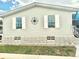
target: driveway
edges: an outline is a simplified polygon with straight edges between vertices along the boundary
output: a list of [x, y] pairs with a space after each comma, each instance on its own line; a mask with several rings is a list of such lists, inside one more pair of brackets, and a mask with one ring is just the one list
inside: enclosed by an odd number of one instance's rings
[[10, 54], [4, 53], [0, 53], [0, 59], [79, 59], [78, 57], [70, 57], [58, 56], [52, 56], [40, 55], [31, 55], [19, 54]]

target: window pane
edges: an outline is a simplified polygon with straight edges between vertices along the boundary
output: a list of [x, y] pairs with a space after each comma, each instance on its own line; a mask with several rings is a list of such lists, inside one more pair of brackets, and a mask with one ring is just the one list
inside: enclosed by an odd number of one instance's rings
[[0, 26], [0, 30], [4, 29], [2, 28], [4, 27]]
[[4, 24], [3, 23], [1, 19], [0, 21], [0, 25]]
[[72, 19], [75, 20], [76, 18], [76, 14], [72, 14]]
[[55, 16], [53, 15], [49, 15], [48, 18], [48, 27], [50, 28], [51, 27], [55, 27]]
[[0, 34], [0, 40], [2, 40], [2, 36]]
[[20, 17], [16, 17], [16, 29], [22, 29], [22, 18]]

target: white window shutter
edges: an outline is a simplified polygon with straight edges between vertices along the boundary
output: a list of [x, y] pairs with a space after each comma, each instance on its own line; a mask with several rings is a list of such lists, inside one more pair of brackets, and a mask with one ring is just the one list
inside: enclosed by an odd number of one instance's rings
[[12, 23], [13, 27], [12, 25], [13, 29], [16, 29], [16, 18], [15, 16], [12, 20], [14, 21], [12, 21], [13, 25]]
[[48, 28], [48, 15], [45, 15], [44, 18], [44, 28]]
[[25, 23], [25, 17], [22, 17], [22, 29], [25, 29], [25, 25], [26, 21]]
[[55, 15], [55, 28], [59, 28], [60, 27], [59, 16], [60, 15]]

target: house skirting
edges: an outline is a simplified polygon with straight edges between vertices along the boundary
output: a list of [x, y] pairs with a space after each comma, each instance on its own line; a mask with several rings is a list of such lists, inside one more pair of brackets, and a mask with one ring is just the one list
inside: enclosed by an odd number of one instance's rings
[[10, 36], [6, 37], [3, 37], [1, 41], [0, 39], [0, 44], [14, 45], [38, 45], [51, 46], [73, 46], [77, 43], [76, 42], [74, 37], [55, 37], [55, 40], [47, 40], [47, 37], [21, 37], [21, 39], [19, 40], [15, 40], [14, 37], [8, 37]]

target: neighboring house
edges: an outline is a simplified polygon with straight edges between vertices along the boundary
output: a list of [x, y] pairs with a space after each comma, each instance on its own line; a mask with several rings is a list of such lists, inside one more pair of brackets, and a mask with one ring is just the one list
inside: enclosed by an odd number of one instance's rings
[[48, 4], [36, 2], [29, 4], [25, 6], [11, 11], [6, 13], [7, 14], [2, 15], [1, 18], [3, 21], [3, 31], [1, 43], [4, 44], [10, 44], [25, 45], [29, 44], [36, 45], [71, 45], [73, 44], [72, 39], [73, 41], [75, 37], [74, 37], [72, 29], [72, 12], [77, 11], [77, 10], [78, 9], [69, 7], [54, 5]]
[[75, 11], [72, 15], [72, 25], [74, 30], [73, 33], [76, 38], [79, 38], [79, 17], [78, 10], [76, 13]]

